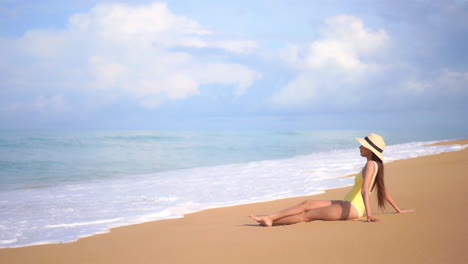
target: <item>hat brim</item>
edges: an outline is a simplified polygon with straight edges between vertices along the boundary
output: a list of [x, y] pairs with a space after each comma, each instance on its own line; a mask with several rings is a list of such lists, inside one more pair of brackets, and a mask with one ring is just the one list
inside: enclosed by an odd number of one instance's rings
[[373, 147], [363, 138], [355, 138], [360, 144], [370, 150], [378, 157], [379, 157], [383, 162], [384, 158], [382, 153], [378, 151]]

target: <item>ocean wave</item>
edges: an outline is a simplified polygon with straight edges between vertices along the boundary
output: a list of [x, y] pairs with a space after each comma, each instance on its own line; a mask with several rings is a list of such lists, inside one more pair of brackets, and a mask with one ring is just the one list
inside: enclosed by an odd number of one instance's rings
[[114, 219], [98, 220], [86, 222], [76, 222], [67, 224], [65, 223], [60, 224], [48, 225], [44, 226], [44, 228], [67, 228], [84, 226], [95, 225], [106, 224], [116, 222], [121, 220], [123, 218], [118, 218]]

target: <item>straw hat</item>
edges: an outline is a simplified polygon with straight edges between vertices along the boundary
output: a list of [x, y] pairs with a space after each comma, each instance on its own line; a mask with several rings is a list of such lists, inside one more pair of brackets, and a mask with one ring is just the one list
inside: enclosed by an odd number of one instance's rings
[[386, 146], [386, 144], [383, 138], [379, 135], [372, 133], [367, 136], [368, 137], [362, 138], [356, 138], [357, 141], [363, 146], [370, 150], [383, 161], [384, 159], [382, 153]]

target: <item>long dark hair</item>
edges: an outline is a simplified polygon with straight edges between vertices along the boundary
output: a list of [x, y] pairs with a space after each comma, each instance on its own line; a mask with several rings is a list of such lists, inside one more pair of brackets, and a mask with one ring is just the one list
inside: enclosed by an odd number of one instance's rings
[[377, 193], [378, 205], [381, 209], [385, 208], [385, 203], [386, 199], [385, 198], [386, 194], [385, 193], [384, 172], [384, 165], [382, 160], [374, 154], [372, 154], [372, 160], [376, 162], [378, 166], [378, 170], [377, 173], [376, 178], [374, 181], [374, 185], [373, 185], [371, 190], [373, 190], [377, 185]]

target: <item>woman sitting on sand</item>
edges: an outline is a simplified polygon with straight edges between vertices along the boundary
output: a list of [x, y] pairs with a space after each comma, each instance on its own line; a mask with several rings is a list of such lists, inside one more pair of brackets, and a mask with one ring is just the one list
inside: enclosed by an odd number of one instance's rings
[[370, 200], [370, 193], [377, 185], [378, 197], [378, 206], [383, 209], [387, 200], [398, 213], [409, 212], [413, 212], [416, 210], [401, 210], [394, 201], [385, 187], [384, 180], [384, 172], [383, 157], [382, 153], [386, 145], [382, 137], [376, 134], [370, 134], [365, 138], [356, 138], [362, 146], [359, 147], [361, 156], [367, 159], [366, 164], [360, 173], [356, 176], [354, 186], [348, 193], [343, 200], [324, 201], [314, 200], [309, 200], [297, 205], [270, 215], [262, 216], [251, 215], [250, 217], [259, 223], [264, 226], [281, 225], [285, 225], [316, 220], [346, 220], [355, 219], [361, 217], [366, 213], [368, 222], [376, 222], [381, 221], [372, 216]]

